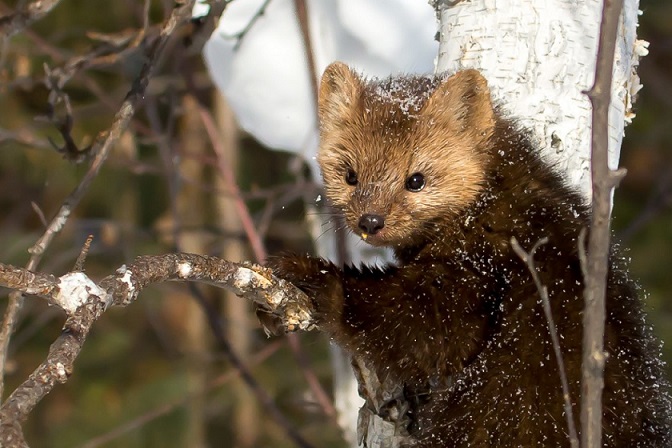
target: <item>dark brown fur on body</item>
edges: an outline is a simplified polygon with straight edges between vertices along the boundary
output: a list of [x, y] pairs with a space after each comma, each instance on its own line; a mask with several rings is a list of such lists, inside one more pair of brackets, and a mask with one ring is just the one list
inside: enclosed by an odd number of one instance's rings
[[[389, 376], [403, 385], [412, 404], [410, 431], [420, 446], [569, 447], [559, 373], [539, 294], [525, 265], [511, 249], [510, 240], [514, 236], [527, 251], [543, 236], [550, 240], [536, 252], [535, 259], [542, 282], [548, 287], [552, 311], [560, 338], [576, 416], [580, 399], [583, 284], [577, 249], [579, 231], [589, 225], [589, 213], [575, 193], [538, 157], [525, 135], [493, 109], [485, 79], [475, 70], [461, 72], [449, 78], [393, 78], [381, 81], [364, 81], [339, 62], [326, 70], [320, 89], [321, 148], [319, 157], [329, 201], [342, 213], [349, 228], [361, 236], [361, 215], [372, 214], [385, 218], [383, 228], [365, 237], [370, 244], [393, 247], [398, 263], [384, 268], [339, 268], [325, 260], [308, 256], [284, 256], [270, 261], [276, 273], [306, 291], [314, 300], [320, 328], [351, 353], [367, 359], [381, 379]], [[604, 447], [670, 447], [670, 402], [659, 359], [659, 348], [644, 321], [637, 292], [612, 255], [607, 297], [606, 348], [609, 355], [606, 365], [603, 413]], [[407, 191], [406, 180], [415, 172], [425, 176], [421, 191]]]

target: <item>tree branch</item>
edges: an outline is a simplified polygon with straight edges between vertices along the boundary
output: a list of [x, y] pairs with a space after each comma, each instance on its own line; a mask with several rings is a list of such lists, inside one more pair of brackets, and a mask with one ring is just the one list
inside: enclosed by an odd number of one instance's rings
[[0, 17], [0, 34], [7, 38], [11, 37], [44, 17], [56, 6], [60, 3], [60, 0], [38, 0], [31, 2], [25, 9]]
[[[286, 281], [273, 277], [269, 269], [247, 263], [234, 263], [215, 257], [181, 253], [167, 255], [138, 257], [130, 266], [122, 266], [116, 272], [97, 283], [81, 272], [69, 273], [59, 278], [29, 271], [0, 263], [0, 285], [42, 297], [65, 311], [67, 318], [61, 334], [52, 345], [44, 362], [9, 397], [0, 409], [0, 446], [15, 446], [19, 443], [25, 443], [19, 427], [35, 407], [57, 384], [66, 382], [73, 371], [74, 363], [82, 348], [88, 334], [95, 321], [111, 306], [125, 306], [133, 303], [144, 288], [153, 284], [168, 281], [193, 281], [225, 288], [258, 304], [264, 311], [277, 317], [285, 331], [308, 330], [314, 328], [312, 302], [305, 294]], [[299, 446], [309, 446], [304, 442]]]
[[587, 260], [584, 297], [586, 302], [583, 323], [584, 332], [583, 339], [581, 422], [581, 447], [586, 448], [601, 447], [602, 423], [602, 409], [601, 402], [604, 383], [603, 376], [606, 354], [603, 349], [605, 318], [605, 298], [608, 268], [610, 229], [611, 192], [625, 174], [624, 170], [612, 171], [608, 165], [608, 116], [610, 100], [615, 46], [619, 19], [624, 0], [605, 0], [600, 31], [594, 84], [587, 93], [593, 108], [592, 123], [591, 160], [592, 188], [592, 211]]
[[579, 448], [579, 442], [574, 419], [570, 396], [569, 387], [558, 335], [555, 324], [553, 319], [547, 287], [541, 283], [536, 266], [534, 262], [534, 255], [539, 246], [546, 244], [549, 238], [544, 238], [536, 242], [528, 254], [520, 245], [514, 236], [511, 239], [511, 245], [514, 251], [526, 265], [532, 277], [540, 296], [552, 341], [563, 392], [563, 398], [569, 436], [570, 446], [573, 448]]
[[235, 39], [236, 43], [234, 46], [234, 50], [238, 49], [242, 43], [243, 39], [256, 23], [265, 13], [267, 8], [270, 3], [270, 0], [265, 0], [263, 4], [259, 8], [256, 13], [252, 16], [247, 24], [238, 32], [232, 35], [228, 35], [222, 34], [223, 39]]
[[[100, 134], [91, 151], [96, 154], [87, 172], [80, 183], [65, 200], [41, 237], [29, 251], [31, 256], [26, 268], [32, 270], [36, 269], [42, 255], [55, 236], [62, 230], [71, 213], [81, 200], [97, 175], [111, 150], [128, 127], [131, 119], [143, 99], [153, 69], [163, 51], [168, 40], [178, 26], [190, 19], [194, 0], [189, 0], [185, 2], [178, 2], [170, 17], [164, 25], [158, 38], [151, 43], [146, 51], [146, 61], [117, 113], [109, 130]], [[18, 313], [23, 305], [23, 297], [17, 293], [10, 295], [10, 302], [7, 306], [0, 331], [0, 401], [2, 397], [4, 383], [3, 379], [8, 346], [10, 338], [16, 324]]]

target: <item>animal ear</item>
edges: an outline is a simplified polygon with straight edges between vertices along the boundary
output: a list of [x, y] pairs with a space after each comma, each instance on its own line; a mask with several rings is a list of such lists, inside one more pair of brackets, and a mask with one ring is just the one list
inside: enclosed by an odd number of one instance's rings
[[423, 109], [423, 113], [450, 120], [461, 129], [482, 130], [494, 127], [495, 115], [488, 85], [486, 80], [478, 70], [468, 69], [457, 73], [445, 79], [441, 83], [431, 95]]
[[334, 62], [328, 66], [322, 76], [318, 96], [318, 112], [321, 125], [323, 128], [331, 123], [336, 123], [347, 117], [355, 106], [362, 89], [362, 82], [359, 76], [354, 72], [345, 64], [341, 62]]

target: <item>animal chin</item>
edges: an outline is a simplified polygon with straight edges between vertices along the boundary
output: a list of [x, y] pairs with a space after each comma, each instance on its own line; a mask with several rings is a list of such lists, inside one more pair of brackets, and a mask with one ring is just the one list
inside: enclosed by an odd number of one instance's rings
[[373, 246], [386, 246], [390, 245], [390, 243], [383, 232], [379, 232], [375, 234], [371, 234], [363, 232], [357, 232], [361, 239], [367, 243]]

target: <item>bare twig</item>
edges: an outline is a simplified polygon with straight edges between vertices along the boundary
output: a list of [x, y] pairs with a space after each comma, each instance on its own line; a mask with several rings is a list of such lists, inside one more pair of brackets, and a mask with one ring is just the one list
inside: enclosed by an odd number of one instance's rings
[[608, 119], [616, 38], [619, 19], [624, 0], [605, 0], [602, 14], [594, 84], [587, 94], [593, 107], [592, 122], [591, 160], [592, 188], [592, 210], [585, 283], [585, 309], [583, 321], [582, 396], [581, 403], [581, 447], [586, 448], [596, 448], [601, 446], [602, 426], [602, 409], [601, 402], [604, 383], [603, 376], [606, 354], [603, 349], [605, 320], [605, 297], [608, 269], [611, 192], [625, 174], [623, 170], [613, 171], [608, 168]]
[[12, 131], [0, 128], [0, 145], [6, 142], [15, 142], [19, 144], [29, 146], [35, 148], [41, 148], [48, 149], [52, 147], [49, 142], [49, 141], [38, 138], [35, 134], [34, 130], [24, 130]]
[[578, 250], [580, 265], [583, 277], [585, 278], [589, 275], [587, 269], [588, 261], [586, 247], [586, 243], [588, 231], [584, 226], [579, 233], [577, 244], [578, 242]]
[[85, 242], [75, 263], [74, 270], [80, 272], [84, 272], [84, 264], [89, 252], [91, 244], [93, 240], [94, 236], [89, 234]]
[[535, 243], [531, 250], [527, 252], [521, 247], [515, 237], [512, 237], [510, 242], [514, 251], [526, 265], [533, 279], [540, 296], [552, 341], [563, 391], [563, 399], [565, 412], [569, 434], [570, 446], [573, 448], [579, 448], [579, 442], [575, 424], [571, 402], [567, 376], [556, 327], [553, 319], [547, 287], [541, 283], [534, 261], [534, 255], [537, 249], [548, 242], [548, 238], [543, 238]]
[[46, 16], [52, 9], [60, 3], [60, 0], [35, 0], [24, 9], [2, 17], [0, 17], [0, 35], [7, 37], [11, 37], [30, 25]]
[[327, 416], [333, 419], [336, 419], [336, 409], [330, 397], [320, 383], [313, 369], [311, 368], [310, 363], [300, 343], [298, 335], [294, 334], [288, 334], [288, 341], [293, 354], [310, 389], [313, 394], [316, 401]]
[[235, 38], [236, 42], [234, 46], [234, 50], [237, 50], [240, 46], [245, 36], [252, 28], [255, 24], [265, 13], [266, 9], [270, 3], [271, 0], [265, 0], [263, 4], [259, 8], [256, 13], [252, 16], [250, 20], [243, 29], [236, 33], [230, 35], [222, 33], [222, 38], [231, 40]]
[[43, 226], [45, 227], [49, 226], [46, 219], [44, 213], [37, 203], [33, 201], [31, 201], [31, 207], [38, 217]]
[[[30, 250], [31, 257], [26, 269], [32, 270], [36, 268], [44, 252], [55, 236], [63, 227], [67, 221], [70, 214], [80, 201], [97, 175], [112, 148], [127, 128], [138, 106], [142, 102], [152, 71], [168, 40], [178, 26], [189, 20], [194, 1], [190, 0], [182, 3], [178, 3], [172, 14], [163, 27], [159, 36], [146, 50], [147, 59], [121, 107], [115, 116], [109, 131], [100, 135], [94, 146], [93, 150], [96, 154], [89, 169], [78, 186], [65, 200], [42, 236]], [[16, 324], [18, 314], [24, 300], [20, 294], [13, 293], [10, 298], [0, 330], [0, 398], [4, 387], [4, 372], [7, 353], [10, 337]]]
[[314, 57], [314, 53], [312, 47], [312, 41], [310, 37], [310, 30], [308, 13], [306, 0], [294, 0], [295, 11], [299, 25], [307, 63], [307, 67], [311, 84], [312, 92], [314, 96], [314, 104], [317, 104], [318, 90], [318, 75]]
[[[117, 63], [148, 41], [152, 39], [153, 35], [149, 36], [151, 28], [144, 28], [137, 30], [131, 29], [112, 34], [108, 33], [107, 34], [92, 32], [87, 32], [87, 37], [99, 43], [94, 49], [83, 55], [79, 55], [69, 59], [64, 65], [53, 70], [53, 74], [62, 86], [78, 73], [86, 69], [94, 67], [107, 66]], [[154, 33], [159, 30], [154, 30]]]
[[[56, 128], [60, 134], [64, 143], [61, 148], [50, 138], [48, 139], [54, 149], [61, 154], [68, 160], [76, 163], [80, 163], [86, 160], [91, 154], [92, 144], [80, 149], [71, 134], [74, 122], [71, 104], [69, 96], [63, 89], [67, 79], [59, 75], [45, 63], [45, 83], [49, 91], [47, 118]], [[57, 112], [58, 106], [62, 103], [64, 111], [62, 119]]]
[[253, 250], [255, 258], [259, 263], [264, 263], [266, 256], [266, 252], [263, 243], [259, 234], [255, 229], [254, 223], [247, 207], [240, 194], [233, 171], [230, 166], [226, 163], [225, 151], [218, 135], [218, 131], [214, 121], [210, 113], [198, 103], [198, 110], [210, 141], [217, 156], [217, 165], [220, 173], [224, 179], [228, 190], [232, 192], [234, 196], [237, 211], [247, 237]]
[[150, 18], [150, 12], [151, 0], [145, 0], [144, 2], [142, 15], [143, 27], [143, 33], [147, 32], [149, 28]]
[[[232, 263], [218, 258], [189, 254], [167, 254], [169, 255], [139, 257], [129, 266], [123, 266], [114, 274], [96, 283], [80, 272], [69, 273], [59, 278], [5, 265], [0, 264], [0, 285], [45, 298], [51, 303], [63, 308], [68, 316], [61, 335], [52, 345], [46, 360], [10, 396], [0, 409], [0, 446], [15, 446], [18, 440], [22, 440], [20, 425], [40, 401], [52, 390], [56, 383], [66, 382], [92, 326], [109, 306], [126, 306], [133, 302], [144, 288], [153, 284], [166, 281], [194, 281], [226, 288], [238, 295], [252, 300], [268, 312], [278, 317], [286, 331], [307, 330], [314, 327], [312, 315], [312, 302], [307, 296], [287, 282], [273, 277], [268, 269], [253, 265]], [[294, 440], [300, 446], [310, 446], [299, 437]]]
[[[306, 0], [294, 0], [294, 8], [300, 31], [306, 60], [306, 68], [308, 72], [313, 100], [314, 113], [317, 114], [317, 103], [319, 91], [318, 82], [320, 74], [317, 69], [311, 36], [308, 6]], [[306, 361], [305, 357], [298, 349], [298, 339], [290, 337], [290, 343], [292, 347], [296, 346], [294, 352], [308, 382], [317, 385], [318, 383], [314, 375], [309, 375], [310, 371], [305, 368]], [[333, 417], [337, 416], [337, 410], [332, 402], [323, 391], [322, 388], [314, 387], [313, 390], [321, 392], [316, 398], [321, 405], [328, 416]], [[344, 263], [348, 256], [343, 232], [336, 232], [335, 236], [336, 240], [337, 254], [338, 260]], [[304, 202], [308, 205], [309, 209], [314, 206], [312, 203], [313, 196], [306, 190], [304, 194]], [[368, 395], [370, 391], [362, 388], [364, 396]], [[305, 181], [299, 172], [297, 174], [303, 184]], [[338, 354], [332, 354], [332, 356], [342, 356]]]
[[[300, 31], [306, 60], [306, 68], [308, 72], [313, 99], [313, 105], [315, 114], [317, 114], [317, 103], [319, 90], [318, 85], [319, 74], [316, 63], [311, 36], [308, 6], [306, 0], [294, 0], [294, 8]], [[299, 339], [290, 334], [290, 344], [293, 349], [298, 362], [301, 367], [305, 377], [314, 392], [319, 392], [315, 397], [329, 417], [336, 417], [337, 411], [334, 405], [320, 386], [317, 380], [307, 367], [307, 361], [299, 349]], [[335, 236], [336, 238], [339, 260], [344, 261], [346, 257], [346, 248], [342, 232], [337, 232]], [[310, 207], [312, 207], [312, 197], [306, 190], [304, 196], [304, 202]], [[303, 184], [305, 181], [298, 171], [297, 176]]]
[[[51, 71], [59, 78], [67, 82], [71, 78], [78, 75], [86, 88], [97, 97], [97, 99], [109, 109], [116, 111], [119, 103], [103, 88], [99, 86], [97, 81], [84, 71], [93, 67], [107, 65], [119, 62], [129, 51], [140, 51], [134, 48], [142, 43], [142, 39], [149, 33], [145, 30], [137, 30], [133, 35], [126, 31], [116, 35], [88, 34], [91, 39], [107, 42], [104, 46], [94, 49], [85, 55], [72, 57], [69, 53], [62, 50], [29, 29], [25, 29], [23, 34], [30, 42], [32, 48], [36, 48], [55, 63], [60, 64]], [[140, 123], [136, 122], [132, 125], [138, 129], [146, 132], [146, 128]], [[12, 83], [7, 84], [7, 88], [22, 81], [21, 77]], [[23, 82], [33, 83], [32, 78], [25, 78]]]

